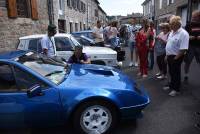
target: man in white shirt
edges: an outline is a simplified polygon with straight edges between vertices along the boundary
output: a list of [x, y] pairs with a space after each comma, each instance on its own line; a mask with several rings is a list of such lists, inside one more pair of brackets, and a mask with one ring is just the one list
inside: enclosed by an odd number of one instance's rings
[[42, 38], [41, 42], [42, 50], [43, 54], [49, 57], [51, 57], [55, 56], [55, 44], [54, 37], [53, 37], [56, 33], [56, 26], [53, 24], [52, 24], [48, 26], [48, 34]]
[[92, 32], [95, 39], [95, 41], [96, 45], [100, 46], [104, 46], [104, 42], [103, 31], [103, 27], [101, 25], [101, 20], [100, 22], [98, 19], [97, 24], [93, 29]]
[[170, 26], [172, 30], [172, 31], [169, 36], [168, 39], [166, 47], [166, 52], [168, 65], [169, 69], [169, 73], [171, 77], [170, 83], [168, 87], [164, 87], [164, 89], [168, 89], [169, 87], [172, 91], [168, 94], [171, 96], [175, 96], [180, 93], [181, 77], [181, 64], [183, 60], [184, 56], [185, 53], [188, 48], [189, 44], [189, 36], [188, 32], [181, 27], [181, 18], [178, 16], [172, 16], [170, 20]]

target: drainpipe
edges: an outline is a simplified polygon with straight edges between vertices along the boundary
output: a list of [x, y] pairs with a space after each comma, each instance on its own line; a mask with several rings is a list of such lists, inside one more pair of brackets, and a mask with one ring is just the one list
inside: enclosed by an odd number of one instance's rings
[[54, 15], [53, 4], [53, 0], [47, 0], [48, 12], [49, 20], [49, 24], [54, 24]]
[[192, 11], [192, 4], [193, 0], [188, 0], [188, 4], [186, 5], [188, 5], [187, 10], [187, 24], [190, 23], [191, 19]]

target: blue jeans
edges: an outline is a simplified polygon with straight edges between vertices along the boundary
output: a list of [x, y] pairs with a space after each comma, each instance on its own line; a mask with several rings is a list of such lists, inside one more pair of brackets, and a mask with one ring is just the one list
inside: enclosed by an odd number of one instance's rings
[[149, 50], [148, 57], [148, 61], [149, 69], [151, 69], [152, 71], [154, 64], [154, 50]]
[[117, 47], [118, 46], [118, 42], [117, 37], [112, 38], [110, 39], [111, 45], [111, 46], [113, 49]]

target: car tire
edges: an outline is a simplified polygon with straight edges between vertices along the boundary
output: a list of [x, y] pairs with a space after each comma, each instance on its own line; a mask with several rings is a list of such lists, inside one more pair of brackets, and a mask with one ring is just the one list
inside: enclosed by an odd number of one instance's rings
[[75, 130], [77, 133], [82, 134], [105, 134], [109, 134], [114, 127], [115, 127], [118, 120], [118, 114], [116, 108], [111, 104], [107, 102], [103, 101], [92, 101], [90, 102], [86, 102], [79, 106], [76, 110], [73, 117], [73, 123]]

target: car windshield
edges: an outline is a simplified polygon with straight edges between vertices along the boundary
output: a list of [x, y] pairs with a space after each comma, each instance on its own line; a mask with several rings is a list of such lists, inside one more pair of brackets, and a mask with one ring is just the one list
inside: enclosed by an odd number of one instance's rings
[[72, 36], [71, 35], [71, 39], [74, 45], [77, 46], [81, 46], [81, 44]]
[[57, 85], [61, 83], [64, 80], [65, 76], [69, 71], [69, 66], [65, 64], [64, 64], [56, 59], [52, 58], [49, 58], [42, 56], [37, 55], [32, 52], [29, 52], [24, 55], [15, 59], [15, 61], [16, 61], [24, 65], [38, 73], [44, 77], [45, 77]]

